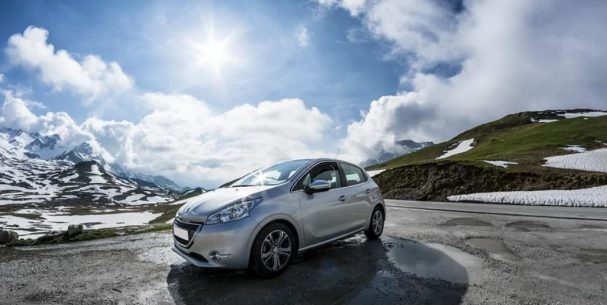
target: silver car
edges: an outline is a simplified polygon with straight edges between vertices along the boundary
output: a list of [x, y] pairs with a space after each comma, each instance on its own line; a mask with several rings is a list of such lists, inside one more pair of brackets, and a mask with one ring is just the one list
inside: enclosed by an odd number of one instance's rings
[[191, 199], [179, 209], [173, 224], [174, 251], [186, 260], [199, 267], [210, 268], [249, 269], [259, 276], [274, 276], [283, 272], [298, 253], [363, 231], [369, 239], [376, 239], [382, 234], [385, 217], [385, 204], [378, 186], [363, 169], [350, 163], [332, 159], [307, 159], [282, 162], [253, 172], [224, 186]]

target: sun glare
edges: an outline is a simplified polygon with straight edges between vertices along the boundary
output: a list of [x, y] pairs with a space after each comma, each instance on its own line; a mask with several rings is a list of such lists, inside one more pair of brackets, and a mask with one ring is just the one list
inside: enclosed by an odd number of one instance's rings
[[232, 32], [224, 36], [218, 36], [213, 27], [209, 27], [204, 36], [196, 39], [189, 38], [190, 49], [189, 51], [194, 59], [196, 66], [195, 68], [199, 70], [211, 70], [214, 75], [220, 75], [229, 67], [237, 64], [238, 59], [233, 52], [234, 36]]

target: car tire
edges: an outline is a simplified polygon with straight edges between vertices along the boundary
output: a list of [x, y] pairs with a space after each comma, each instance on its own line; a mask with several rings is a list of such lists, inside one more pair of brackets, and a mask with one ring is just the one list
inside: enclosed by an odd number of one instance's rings
[[368, 239], [378, 239], [381, 235], [383, 231], [385, 219], [385, 214], [383, 210], [379, 205], [372, 212], [368, 230], [367, 228], [364, 232]]
[[282, 223], [273, 223], [263, 228], [258, 234], [253, 244], [251, 252], [250, 271], [255, 275], [261, 277], [273, 277], [278, 275], [285, 271], [295, 255], [297, 254], [297, 245], [294, 233], [289, 226]]

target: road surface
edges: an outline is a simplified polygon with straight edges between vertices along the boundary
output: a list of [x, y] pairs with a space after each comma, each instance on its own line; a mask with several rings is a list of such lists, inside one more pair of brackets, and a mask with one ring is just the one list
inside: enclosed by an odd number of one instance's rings
[[589, 304], [607, 304], [607, 209], [592, 209], [398, 201], [389, 200], [386, 228], [380, 241], [367, 241], [362, 234], [304, 254], [280, 277], [263, 280], [251, 277], [245, 272], [200, 270], [184, 262], [170, 251], [171, 239], [169, 234], [145, 234], [78, 243], [28, 248], [0, 248], [0, 304], [322, 304]]

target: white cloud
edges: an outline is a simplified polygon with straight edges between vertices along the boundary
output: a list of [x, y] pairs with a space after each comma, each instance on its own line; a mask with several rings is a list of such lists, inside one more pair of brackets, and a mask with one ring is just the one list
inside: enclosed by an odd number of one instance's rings
[[[372, 34], [392, 43], [395, 58], [406, 61], [412, 69], [403, 76], [403, 81], [411, 86], [410, 92], [402, 92], [395, 96], [383, 97], [372, 103], [369, 112], [361, 121], [352, 123], [343, 145], [351, 149], [348, 154], [359, 161], [389, 144], [392, 136], [397, 140], [408, 138], [435, 140], [444, 140], [468, 128], [513, 112], [561, 108], [607, 108], [607, 87], [604, 81], [607, 77], [607, 37], [602, 33], [607, 24], [603, 12], [607, 11], [607, 1], [592, 1], [584, 5], [553, 0], [537, 1], [464, 1], [464, 10], [460, 12], [442, 2], [430, 1], [384, 0], [370, 3], [359, 14]], [[431, 72], [442, 65], [458, 66], [462, 68], [450, 74]], [[365, 142], [359, 134], [369, 135]]]
[[19, 128], [48, 135], [58, 133], [71, 147], [87, 141], [109, 162], [115, 162], [124, 167], [149, 174], [164, 175], [184, 185], [196, 185], [213, 186], [225, 182], [254, 169], [280, 160], [326, 156], [325, 151], [314, 149], [326, 140], [323, 135], [331, 128], [332, 120], [314, 107], [307, 107], [301, 99], [285, 99], [278, 101], [265, 101], [256, 105], [246, 104], [221, 112], [215, 112], [204, 103], [189, 95], [177, 94], [147, 93], [140, 98], [149, 108], [149, 113], [138, 122], [104, 120], [94, 117], [89, 118], [79, 125], [65, 112], [49, 112], [38, 117], [30, 111], [23, 100], [7, 92], [0, 118], [1, 126]]
[[310, 39], [307, 28], [303, 26], [299, 26], [295, 34], [295, 36], [298, 42], [298, 45], [301, 47], [305, 47], [309, 46], [310, 40]]
[[120, 66], [115, 62], [106, 63], [96, 55], [86, 55], [80, 61], [65, 50], [55, 50], [54, 46], [47, 42], [49, 32], [46, 29], [30, 26], [21, 34], [15, 34], [10, 37], [5, 51], [8, 56], [10, 62], [14, 65], [22, 66], [35, 72], [42, 82], [59, 91], [69, 89], [85, 97], [85, 102], [89, 102], [102, 95], [119, 93], [131, 88], [133, 84], [133, 80], [123, 72]]
[[0, 82], [1, 84], [4, 80], [4, 74], [0, 73]]
[[121, 161], [129, 167], [143, 170], [149, 173], [159, 173], [171, 177], [184, 184], [206, 183], [215, 184], [227, 181], [252, 169], [284, 159], [325, 155], [323, 151], [316, 151], [310, 147], [318, 146], [331, 124], [331, 119], [316, 108], [308, 108], [300, 99], [286, 99], [278, 101], [267, 101], [254, 105], [247, 104], [233, 108], [224, 112], [216, 113], [203, 103], [188, 95], [169, 95], [158, 93], [152, 93], [144, 95], [144, 100], [157, 108], [135, 125], [130, 137], [126, 153], [121, 154], [125, 159]]
[[27, 102], [21, 98], [15, 97], [11, 91], [4, 91], [4, 102], [1, 109], [0, 122], [3, 126], [17, 129], [30, 130], [38, 123], [38, 119], [28, 108], [26, 104]]
[[366, 0], [317, 0], [320, 4], [325, 6], [330, 7], [336, 6], [341, 7], [349, 11], [352, 16], [356, 16], [360, 14], [363, 10], [368, 1]]

